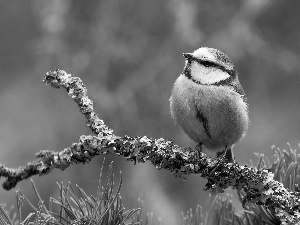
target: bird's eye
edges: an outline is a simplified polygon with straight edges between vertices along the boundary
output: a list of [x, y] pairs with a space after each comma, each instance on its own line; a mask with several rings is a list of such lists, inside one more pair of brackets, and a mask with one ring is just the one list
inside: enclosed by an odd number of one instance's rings
[[206, 67], [212, 66], [211, 65], [211, 63], [203, 61], [202, 64], [203, 65]]

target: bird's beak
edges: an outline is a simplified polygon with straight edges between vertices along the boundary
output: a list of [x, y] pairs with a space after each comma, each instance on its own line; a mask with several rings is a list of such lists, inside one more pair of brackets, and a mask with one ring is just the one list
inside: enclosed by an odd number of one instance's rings
[[193, 57], [194, 56], [190, 53], [183, 53], [184, 58], [188, 60], [191, 60]]

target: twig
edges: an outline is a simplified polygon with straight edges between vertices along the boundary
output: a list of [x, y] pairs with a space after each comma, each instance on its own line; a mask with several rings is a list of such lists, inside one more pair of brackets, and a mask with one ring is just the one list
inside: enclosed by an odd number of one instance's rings
[[78, 142], [60, 152], [56, 152], [48, 150], [42, 150], [36, 154], [38, 161], [29, 162], [26, 166], [13, 169], [0, 165], [0, 177], [4, 177], [8, 179], [2, 184], [4, 189], [9, 190], [15, 187], [17, 183], [34, 175], [44, 175], [51, 172], [55, 168], [63, 170], [73, 164], [84, 163], [89, 162], [95, 155], [111, 153], [124, 156], [128, 160], [136, 162], [144, 162], [148, 160], [158, 169], [165, 169], [174, 171], [176, 177], [183, 177], [191, 173], [198, 174], [207, 179], [206, 189], [214, 193], [218, 193], [230, 186], [238, 190], [244, 189], [245, 192], [244, 205], [250, 202], [266, 206], [270, 210], [274, 212], [281, 220], [283, 224], [300, 224], [299, 198], [300, 192], [293, 192], [284, 188], [282, 183], [273, 180], [273, 174], [268, 170], [260, 170], [246, 166], [240, 166], [236, 163], [227, 163], [225, 158], [213, 159], [190, 148], [182, 148], [176, 145], [171, 141], [166, 141], [161, 138], [156, 140], [148, 137], [134, 137], [126, 136], [123, 138], [113, 135], [113, 130], [106, 126], [93, 110], [93, 102], [88, 98], [86, 88], [80, 78], [74, 77], [64, 71], [57, 69], [56, 71], [48, 72], [45, 76], [43, 82], [55, 88], [65, 88], [77, 104], [87, 120], [87, 124], [96, 136], [81, 136]]

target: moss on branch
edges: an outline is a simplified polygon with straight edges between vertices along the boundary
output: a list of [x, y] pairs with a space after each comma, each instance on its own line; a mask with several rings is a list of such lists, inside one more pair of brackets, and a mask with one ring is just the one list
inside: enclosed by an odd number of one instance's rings
[[256, 168], [245, 166], [240, 166], [236, 163], [228, 163], [224, 157], [216, 159], [211, 158], [202, 153], [190, 148], [182, 148], [175, 144], [171, 141], [162, 139], [153, 139], [149, 137], [132, 136], [119, 137], [113, 134], [113, 130], [106, 126], [104, 123], [93, 110], [93, 102], [87, 97], [87, 89], [79, 77], [73, 77], [62, 70], [57, 70], [46, 73], [43, 82], [54, 88], [65, 88], [69, 96], [73, 98], [78, 105], [82, 114], [87, 118], [87, 125], [93, 132], [96, 136], [86, 135], [82, 135], [77, 143], [74, 143], [70, 146], [59, 152], [47, 150], [42, 150], [36, 154], [38, 160], [29, 163], [25, 166], [13, 169], [0, 165], [0, 177], [5, 177], [6, 181], [2, 184], [4, 189], [9, 190], [13, 188], [21, 181], [35, 175], [44, 175], [51, 172], [55, 168], [63, 170], [73, 164], [90, 162], [95, 155], [112, 153], [122, 156], [131, 161], [138, 162], [150, 161], [157, 169], [166, 169], [174, 172], [176, 177], [184, 177], [189, 174], [198, 174], [207, 179], [206, 189], [214, 193], [223, 192], [227, 187], [231, 187], [237, 190], [244, 190], [245, 196], [243, 201], [244, 205], [250, 202], [263, 205], [276, 214], [283, 224], [297, 224], [300, 220], [300, 214], [299, 207], [300, 203], [298, 191], [291, 191], [283, 187], [283, 184], [273, 179], [273, 173], [269, 170], [259, 170]]

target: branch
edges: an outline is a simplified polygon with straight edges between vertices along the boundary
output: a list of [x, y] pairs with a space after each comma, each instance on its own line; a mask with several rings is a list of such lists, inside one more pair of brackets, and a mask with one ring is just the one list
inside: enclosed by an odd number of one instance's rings
[[273, 173], [266, 169], [262, 170], [246, 166], [240, 166], [236, 163], [227, 163], [224, 157], [214, 159], [207, 156], [203, 153], [189, 148], [182, 148], [170, 141], [166, 141], [162, 138], [158, 139], [154, 139], [147, 137], [137, 137], [126, 136], [122, 138], [113, 134], [113, 130], [106, 126], [93, 110], [93, 102], [87, 97], [87, 89], [79, 77], [73, 77], [62, 70], [57, 69], [56, 71], [48, 72], [45, 76], [43, 82], [54, 88], [65, 88], [69, 94], [79, 106], [81, 112], [87, 118], [87, 124], [96, 136], [86, 135], [82, 135], [77, 143], [74, 143], [69, 147], [60, 152], [56, 152], [48, 150], [42, 150], [36, 154], [38, 161], [29, 162], [26, 166], [13, 169], [0, 165], [0, 177], [7, 178], [3, 185], [4, 189], [9, 190], [15, 187], [17, 183], [34, 175], [44, 175], [51, 172], [55, 168], [63, 170], [73, 164], [90, 162], [95, 155], [113, 153], [124, 157], [128, 160], [136, 162], [144, 162], [148, 160], [158, 169], [166, 169], [174, 172], [176, 177], [184, 177], [189, 174], [199, 174], [208, 180], [205, 189], [215, 193], [223, 192], [223, 190], [230, 186], [237, 190], [243, 189], [245, 192], [244, 205], [249, 202], [263, 205], [276, 214], [281, 220], [283, 224], [300, 224], [300, 194], [298, 191], [294, 192], [284, 188], [283, 184], [273, 179]]

